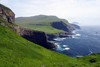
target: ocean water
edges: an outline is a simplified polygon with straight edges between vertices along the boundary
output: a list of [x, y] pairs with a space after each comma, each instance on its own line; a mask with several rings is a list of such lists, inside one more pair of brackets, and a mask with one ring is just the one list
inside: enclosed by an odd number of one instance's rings
[[72, 32], [76, 35], [71, 35], [72, 37], [58, 38], [53, 39], [56, 41], [50, 41], [56, 44], [57, 46], [58, 44], [58, 48], [56, 49], [52, 49], [53, 51], [58, 52], [64, 54], [68, 56], [75, 57], [80, 57], [84, 56], [89, 55], [92, 53], [100, 53], [100, 27], [95, 27], [97, 26], [93, 27], [92, 26], [90, 27], [81, 27], [81, 29], [80, 30], [76, 30]]

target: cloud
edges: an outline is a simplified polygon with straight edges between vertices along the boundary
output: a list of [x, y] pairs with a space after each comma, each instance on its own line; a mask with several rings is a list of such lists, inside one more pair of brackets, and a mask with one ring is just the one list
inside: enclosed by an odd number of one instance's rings
[[[9, 7], [13, 10], [16, 15], [16, 17], [21, 16], [32, 16], [41, 14], [50, 15], [55, 15], [61, 18], [63, 18], [67, 19], [71, 22], [77, 21], [82, 23], [82, 24], [86, 23], [88, 25], [92, 22], [93, 24], [93, 22], [89, 20], [91, 20], [95, 21], [99, 23], [100, 20], [97, 20], [97, 18], [100, 18], [100, 0], [0, 0], [1, 3]], [[86, 18], [86, 22], [85, 20]]]
[[0, 0], [1, 3], [3, 4], [7, 4], [9, 0]]

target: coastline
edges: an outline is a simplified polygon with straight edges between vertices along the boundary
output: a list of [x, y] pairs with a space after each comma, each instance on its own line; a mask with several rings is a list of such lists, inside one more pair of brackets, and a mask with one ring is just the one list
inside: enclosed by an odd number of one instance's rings
[[61, 37], [59, 38], [68, 37], [72, 37], [68, 35], [75, 35], [73, 33], [69, 33], [65, 32], [66, 33], [62, 33], [50, 34], [46, 34], [49, 41], [54, 41], [54, 38]]

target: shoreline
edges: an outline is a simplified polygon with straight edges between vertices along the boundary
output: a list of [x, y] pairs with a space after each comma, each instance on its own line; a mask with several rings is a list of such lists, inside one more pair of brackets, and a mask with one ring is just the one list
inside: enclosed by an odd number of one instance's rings
[[61, 37], [59, 38], [68, 37], [73, 37], [70, 35], [76, 35], [72, 33], [68, 33], [64, 32], [66, 33], [62, 33], [50, 34], [46, 34], [49, 41], [55, 41], [54, 38]]

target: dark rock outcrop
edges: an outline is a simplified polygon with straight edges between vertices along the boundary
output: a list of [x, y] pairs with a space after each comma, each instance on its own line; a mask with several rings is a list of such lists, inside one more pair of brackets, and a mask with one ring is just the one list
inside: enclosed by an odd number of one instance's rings
[[10, 23], [15, 23], [15, 14], [12, 12], [13, 11], [8, 8], [0, 4], [0, 17], [1, 15], [0, 19], [1, 18], [5, 20]]
[[0, 24], [7, 27], [13, 31], [18, 34], [20, 33], [19, 26], [15, 24], [15, 15], [12, 10], [5, 6], [0, 4], [0, 20], [1, 18]]
[[54, 38], [61, 37], [69, 37], [69, 35], [72, 35], [72, 31], [77, 29], [81, 29], [80, 28], [78, 25], [72, 24], [71, 24], [67, 22], [67, 24], [62, 21], [58, 22], [51, 22], [50, 25], [55, 28], [61, 30], [65, 31], [65, 33], [61, 33], [51, 34], [47, 34], [48, 38], [48, 40], [53, 40]]
[[55, 28], [61, 30], [68, 32], [71, 30], [68, 29], [68, 25], [66, 24], [62, 21], [58, 22], [51, 22], [50, 25]]
[[20, 36], [21, 36], [26, 39], [30, 41], [40, 45], [48, 49], [57, 48], [57, 46], [56, 45], [52, 43], [47, 40], [47, 36], [46, 36], [45, 32], [35, 31], [29, 29], [21, 28], [20, 26]]
[[66, 33], [71, 33], [73, 30], [78, 29], [80, 29], [78, 27], [80, 26], [73, 24], [71, 26], [71, 24], [67, 22], [68, 23], [61, 21], [59, 22], [51, 22], [50, 25], [55, 28], [61, 30], [68, 32]]
[[7, 27], [19, 35], [28, 40], [32, 42], [42, 46], [49, 49], [56, 48], [58, 47], [55, 45], [55, 44], [48, 41], [47, 38], [46, 34], [43, 32], [36, 31], [28, 29], [23, 28], [15, 24], [15, 14], [12, 12], [13, 11], [8, 8], [0, 4], [0, 24]]
[[64, 37], [70, 37], [68, 36], [73, 34], [69, 33], [65, 32], [66, 33], [61, 33], [51, 34], [47, 34], [48, 38], [48, 40], [53, 40], [54, 38], [61, 37], [61, 38]]

